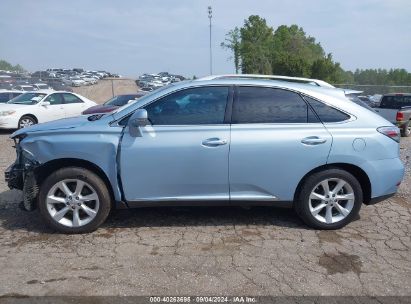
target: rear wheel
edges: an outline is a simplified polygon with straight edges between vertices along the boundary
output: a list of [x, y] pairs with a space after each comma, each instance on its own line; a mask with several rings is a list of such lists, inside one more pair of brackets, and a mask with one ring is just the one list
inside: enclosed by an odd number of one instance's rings
[[88, 170], [76, 167], [67, 167], [59, 170], [51, 174], [43, 183], [40, 188], [39, 201], [39, 209], [41, 214], [48, 225], [57, 230], [64, 233], [81, 233], [94, 231], [105, 221], [110, 211], [111, 201], [109, 193], [105, 184], [100, 177]]
[[404, 137], [409, 137], [411, 134], [411, 123], [409, 120], [403, 127], [401, 130], [401, 135]]
[[18, 127], [19, 129], [31, 126], [37, 123], [37, 121], [31, 116], [26, 115], [22, 117], [21, 117], [18, 123]]
[[294, 208], [303, 221], [308, 225], [317, 229], [338, 229], [343, 227], [352, 221], [358, 214], [362, 204], [363, 196], [361, 187], [357, 179], [352, 175], [346, 171], [339, 169], [329, 169], [327, 170], [315, 173], [307, 178], [303, 185], [296, 201], [294, 204]]

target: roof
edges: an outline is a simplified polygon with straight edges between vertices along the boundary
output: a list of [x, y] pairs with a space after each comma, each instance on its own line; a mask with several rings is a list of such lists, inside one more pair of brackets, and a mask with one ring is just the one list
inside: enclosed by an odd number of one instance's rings
[[22, 92], [24, 93], [37, 93], [50, 94], [56, 92], [55, 90], [45, 89], [43, 90], [39, 90], [27, 91]]

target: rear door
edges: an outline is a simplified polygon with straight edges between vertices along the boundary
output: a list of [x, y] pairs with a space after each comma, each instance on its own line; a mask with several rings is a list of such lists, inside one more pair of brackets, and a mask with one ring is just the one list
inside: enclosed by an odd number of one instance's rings
[[293, 201], [294, 192], [298, 184], [305, 174], [314, 168], [326, 164], [332, 141], [332, 137], [308, 105], [299, 94], [282, 89], [259, 87], [239, 86], [237, 90], [237, 95], [234, 101], [232, 113], [231, 138], [229, 162], [230, 197], [232, 201], [242, 200], [259, 201]]
[[76, 95], [69, 93], [63, 93], [64, 103], [64, 108], [66, 113], [66, 117], [68, 117], [79, 116], [87, 107], [86, 103], [78, 97]]

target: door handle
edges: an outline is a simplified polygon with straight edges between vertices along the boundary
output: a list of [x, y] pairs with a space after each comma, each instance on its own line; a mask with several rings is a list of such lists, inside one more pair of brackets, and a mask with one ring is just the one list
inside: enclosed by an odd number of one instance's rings
[[319, 136], [309, 136], [311, 137], [307, 137], [301, 140], [301, 144], [302, 143], [306, 145], [317, 145], [326, 143], [327, 139], [318, 137]]
[[223, 140], [219, 138], [211, 138], [204, 140], [202, 143], [203, 146], [211, 147], [215, 147], [227, 144], [227, 140]]

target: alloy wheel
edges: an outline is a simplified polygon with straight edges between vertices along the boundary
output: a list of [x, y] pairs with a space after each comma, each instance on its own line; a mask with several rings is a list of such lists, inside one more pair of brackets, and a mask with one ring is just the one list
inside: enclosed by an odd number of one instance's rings
[[349, 183], [342, 179], [338, 178], [330, 178], [324, 180], [316, 185], [309, 196], [309, 209], [313, 217], [317, 220], [323, 223], [330, 224], [336, 223], [342, 220], [348, 216], [354, 207], [355, 197], [354, 192]]
[[55, 184], [49, 191], [46, 198], [47, 209], [52, 219], [62, 225], [69, 227], [80, 227], [88, 224], [96, 217], [100, 205], [99, 198], [95, 189], [91, 185], [84, 181], [77, 179], [65, 179]]
[[32, 119], [28, 118], [24, 118], [20, 120], [19, 127], [22, 128], [28, 127], [34, 125], [34, 121]]

